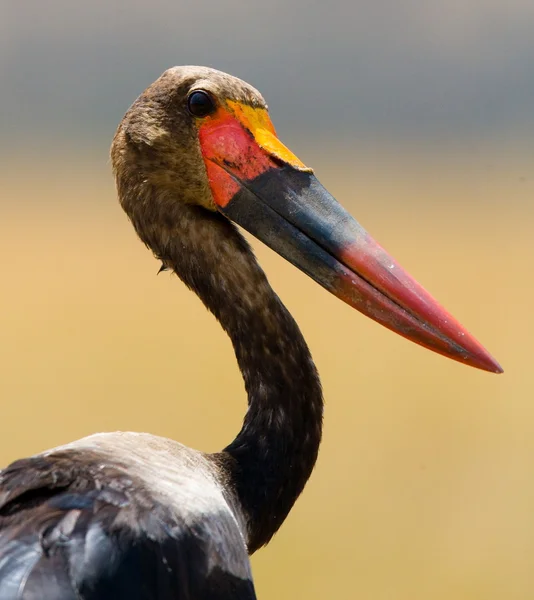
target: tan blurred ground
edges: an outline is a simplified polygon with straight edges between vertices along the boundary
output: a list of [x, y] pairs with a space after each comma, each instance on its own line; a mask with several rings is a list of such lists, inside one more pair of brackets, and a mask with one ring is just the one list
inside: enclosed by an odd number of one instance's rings
[[[501, 151], [485, 156], [470, 153], [426, 156], [424, 151], [394, 150], [365, 156], [339, 152], [337, 164], [308, 150], [320, 179], [398, 260], [490, 349], [506, 369], [499, 377], [469, 369], [420, 349], [363, 318], [256, 243], [257, 250], [274, 286], [298, 320], [308, 340], [323, 379], [327, 404], [324, 442], [315, 474], [278, 536], [252, 560], [260, 599], [345, 599], [526, 600], [534, 597], [534, 370], [531, 357], [534, 334], [534, 180], [526, 153]], [[30, 169], [13, 160], [3, 167], [0, 214], [1, 287], [0, 292], [0, 400], [0, 464], [99, 430], [141, 430], [172, 437], [205, 451], [221, 448], [237, 432], [245, 407], [244, 391], [228, 340], [197, 299], [169, 274], [155, 276], [159, 266], [139, 241], [117, 205], [104, 149], [98, 158], [40, 157]], [[307, 161], [306, 146], [297, 152]]]

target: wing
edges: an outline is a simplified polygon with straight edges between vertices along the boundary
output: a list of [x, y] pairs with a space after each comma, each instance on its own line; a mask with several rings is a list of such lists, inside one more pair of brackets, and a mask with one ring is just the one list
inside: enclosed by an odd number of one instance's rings
[[207, 530], [198, 524], [189, 527], [173, 518], [163, 505], [154, 503], [141, 485], [130, 477], [123, 465], [103, 461], [101, 456], [84, 451], [61, 451], [48, 456], [44, 455], [15, 462], [0, 473], [0, 599], [8, 600], [256, 600], [252, 581], [235, 576], [218, 566], [210, 566], [210, 542]]

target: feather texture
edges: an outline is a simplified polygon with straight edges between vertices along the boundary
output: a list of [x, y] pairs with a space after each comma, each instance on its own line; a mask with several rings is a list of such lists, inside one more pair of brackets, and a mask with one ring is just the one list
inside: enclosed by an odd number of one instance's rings
[[[145, 490], [145, 483], [138, 478], [131, 466], [91, 450], [61, 449], [55, 452], [15, 462], [0, 474], [0, 599], [5, 600], [231, 600], [254, 600], [255, 594], [251, 579], [238, 577], [218, 562], [220, 548], [215, 547], [209, 515], [180, 515]], [[246, 551], [241, 534], [236, 529], [231, 544], [241, 548], [247, 564]]]

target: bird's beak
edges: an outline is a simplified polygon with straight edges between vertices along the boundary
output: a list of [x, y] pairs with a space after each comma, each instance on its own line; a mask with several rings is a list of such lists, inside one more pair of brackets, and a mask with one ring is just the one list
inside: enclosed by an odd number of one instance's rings
[[219, 211], [251, 233], [335, 295], [364, 314], [401, 335], [423, 346], [460, 362], [491, 372], [500, 373], [502, 369], [486, 350], [371, 238], [365, 230], [324, 188], [309, 169], [279, 141], [265, 109], [252, 108], [237, 102], [229, 102], [199, 126], [199, 140], [214, 201]]

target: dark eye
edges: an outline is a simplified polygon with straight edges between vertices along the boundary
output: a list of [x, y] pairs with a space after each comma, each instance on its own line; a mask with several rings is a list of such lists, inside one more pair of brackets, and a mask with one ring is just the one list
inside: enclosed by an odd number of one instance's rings
[[215, 103], [211, 96], [206, 91], [195, 91], [188, 97], [188, 108], [191, 114], [197, 117], [204, 117], [215, 111]]

